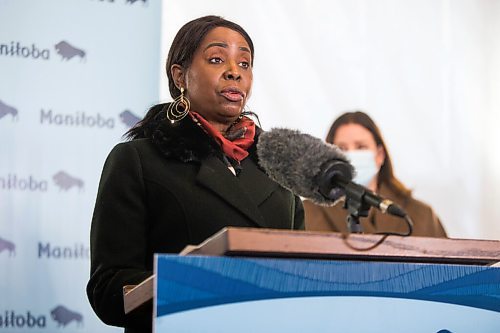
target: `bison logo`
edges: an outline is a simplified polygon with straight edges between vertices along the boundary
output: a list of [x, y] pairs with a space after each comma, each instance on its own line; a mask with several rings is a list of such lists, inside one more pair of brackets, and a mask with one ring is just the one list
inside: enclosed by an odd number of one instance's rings
[[77, 326], [82, 326], [83, 324], [83, 318], [82, 314], [72, 311], [61, 305], [59, 305], [50, 312], [51, 314], [52, 319], [58, 323], [58, 327], [62, 326], [64, 327], [73, 321], [77, 322]]
[[74, 187], [78, 187], [81, 191], [84, 187], [84, 183], [81, 179], [74, 177], [63, 171], [60, 171], [54, 175], [53, 179], [56, 185], [62, 190], [66, 191]]
[[6, 116], [7, 115], [11, 115], [13, 119], [16, 119], [17, 121], [18, 116], [18, 112], [15, 108], [4, 103], [0, 100], [0, 119]]
[[65, 41], [61, 41], [55, 45], [55, 48], [58, 54], [62, 56], [62, 60], [69, 60], [78, 55], [81, 59], [85, 59], [86, 55], [85, 51], [76, 47]]
[[0, 253], [4, 251], [8, 251], [10, 257], [15, 255], [15, 244], [7, 240], [0, 238]]
[[134, 126], [140, 119], [140, 118], [135, 115], [130, 111], [129, 110], [125, 110], [119, 114], [120, 120], [129, 128]]

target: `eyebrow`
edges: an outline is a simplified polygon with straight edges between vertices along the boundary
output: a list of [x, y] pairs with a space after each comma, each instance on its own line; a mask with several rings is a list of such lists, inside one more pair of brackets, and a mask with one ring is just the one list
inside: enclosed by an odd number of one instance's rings
[[[228, 44], [223, 42], [214, 42], [207, 45], [204, 50], [206, 50], [212, 47], [217, 47], [228, 48]], [[241, 46], [240, 45], [239, 50], [244, 51], [250, 53], [251, 53], [250, 51], [247, 47]]]

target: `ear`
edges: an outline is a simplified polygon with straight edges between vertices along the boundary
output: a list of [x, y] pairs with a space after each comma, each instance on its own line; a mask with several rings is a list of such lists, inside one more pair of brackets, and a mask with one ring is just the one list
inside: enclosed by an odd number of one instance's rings
[[186, 88], [185, 81], [185, 72], [184, 68], [180, 65], [176, 64], [173, 64], [170, 69], [172, 77], [176, 86], [180, 89], [181, 87]]
[[382, 145], [378, 145], [377, 148], [376, 156], [375, 157], [375, 161], [376, 165], [380, 168], [384, 163], [386, 156], [386, 154], [384, 148], [383, 149]]

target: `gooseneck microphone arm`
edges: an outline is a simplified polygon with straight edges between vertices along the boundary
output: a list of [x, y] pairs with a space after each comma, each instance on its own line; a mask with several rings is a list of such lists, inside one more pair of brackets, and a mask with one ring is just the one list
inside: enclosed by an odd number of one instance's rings
[[339, 176], [335, 176], [333, 181], [344, 189], [345, 193], [345, 200], [344, 207], [349, 213], [346, 220], [349, 232], [354, 233], [362, 233], [363, 231], [359, 219], [361, 217], [367, 217], [371, 207], [377, 208], [383, 213], [401, 217], [406, 221], [408, 228], [408, 232], [405, 234], [384, 232], [385, 235], [392, 234], [402, 236], [410, 236], [413, 230], [413, 222], [409, 216], [405, 211], [390, 200], [381, 198], [378, 195], [366, 188], [353, 182], [347, 181]]
[[[347, 224], [348, 228], [351, 233], [362, 233], [363, 231], [359, 219], [361, 217], [367, 217], [372, 206], [378, 209], [382, 212], [407, 219], [407, 215], [405, 211], [390, 200], [382, 198], [365, 187], [352, 182], [350, 178], [346, 178], [345, 175], [350, 175], [347, 171], [347, 167], [345, 163], [341, 161], [327, 161], [321, 166], [321, 170], [316, 180], [319, 184], [319, 191], [326, 197], [330, 197], [332, 189], [339, 187], [343, 189], [345, 193], [345, 200], [344, 207], [350, 213], [347, 217]], [[412, 231], [412, 223], [407, 220], [410, 232]]]
[[351, 182], [350, 182], [345, 185], [344, 189], [346, 194], [344, 207], [349, 213], [346, 219], [347, 226], [350, 233], [363, 233], [362, 226], [360, 222], [360, 217], [366, 217], [368, 216], [371, 205], [368, 204], [365, 199], [365, 195], [366, 191], [362, 188]]

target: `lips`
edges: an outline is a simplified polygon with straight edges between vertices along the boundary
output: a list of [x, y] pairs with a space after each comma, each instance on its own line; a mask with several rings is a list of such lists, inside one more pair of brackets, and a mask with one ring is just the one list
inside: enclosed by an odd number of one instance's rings
[[228, 100], [232, 102], [238, 102], [243, 100], [245, 96], [245, 94], [239, 89], [235, 87], [229, 87], [224, 89], [219, 93]]

